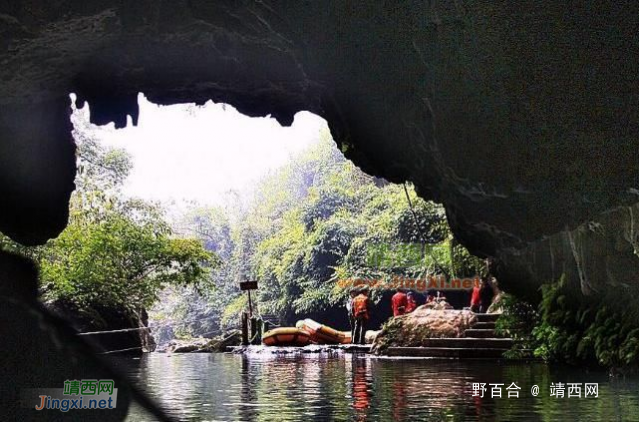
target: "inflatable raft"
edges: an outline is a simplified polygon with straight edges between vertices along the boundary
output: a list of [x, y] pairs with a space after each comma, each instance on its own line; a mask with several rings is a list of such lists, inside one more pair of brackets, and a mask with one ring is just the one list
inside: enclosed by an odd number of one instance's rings
[[305, 319], [297, 322], [296, 327], [308, 333], [312, 341], [319, 344], [342, 344], [346, 342], [345, 334], [342, 332], [334, 329], [310, 319]]
[[265, 345], [272, 346], [305, 346], [311, 343], [311, 337], [306, 331], [293, 327], [281, 327], [265, 332], [262, 337], [262, 340]]

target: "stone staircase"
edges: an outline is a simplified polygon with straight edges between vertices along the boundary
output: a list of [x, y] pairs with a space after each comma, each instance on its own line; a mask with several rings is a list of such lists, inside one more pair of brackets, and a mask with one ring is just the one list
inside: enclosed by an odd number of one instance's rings
[[477, 318], [477, 322], [469, 329], [464, 332], [464, 337], [469, 338], [489, 338], [493, 339], [497, 337], [495, 333], [495, 324], [500, 314], [487, 314], [483, 313], [481, 314], [475, 314]]
[[392, 356], [407, 356], [441, 358], [487, 358], [494, 359], [501, 358], [504, 352], [510, 349], [514, 341], [510, 338], [499, 338], [495, 333], [495, 323], [499, 315], [495, 314], [476, 314], [478, 320], [470, 329], [466, 330], [463, 338], [435, 338], [427, 340], [423, 346], [419, 347], [390, 347], [386, 350], [385, 355]]

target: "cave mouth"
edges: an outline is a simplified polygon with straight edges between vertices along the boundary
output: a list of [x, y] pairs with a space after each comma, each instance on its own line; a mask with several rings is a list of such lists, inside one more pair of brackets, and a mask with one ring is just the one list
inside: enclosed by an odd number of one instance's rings
[[103, 125], [93, 124], [93, 113], [88, 102], [83, 108], [77, 108], [77, 96], [72, 93], [72, 120], [75, 127], [75, 139], [92, 136], [106, 147], [118, 149], [131, 155], [133, 168], [127, 180], [126, 195], [139, 197], [146, 200], [164, 202], [196, 202], [221, 205], [216, 200], [226, 192], [249, 194], [248, 189], [261, 177], [287, 162], [292, 157], [318, 140], [322, 130], [328, 133], [328, 126], [325, 120], [309, 112], [298, 112], [288, 126], [284, 126], [269, 115], [262, 117], [247, 116], [228, 104], [214, 102], [210, 100], [200, 105], [193, 103], [166, 105], [155, 104], [147, 99], [143, 93], [139, 93], [136, 116], [127, 115], [125, 125], [118, 125], [113, 122]]
[[[75, 94], [70, 94], [73, 135], [76, 145], [77, 174], [75, 180], [76, 189], [71, 197], [69, 223], [59, 236], [41, 248], [57, 250], [57, 258], [68, 252], [67, 265], [87, 265], [82, 256], [69, 250], [69, 243], [74, 243], [88, 254], [96, 253], [94, 262], [106, 260], [117, 266], [117, 260], [131, 262], [147, 259], [149, 267], [162, 258], [163, 250], [153, 251], [158, 257], [122, 253], [124, 249], [140, 247], [179, 247], [183, 245], [170, 243], [173, 239], [196, 238], [204, 247], [199, 253], [208, 251], [218, 260], [230, 260], [229, 220], [236, 224], [257, 194], [255, 186], [291, 163], [294, 158], [306, 153], [323, 139], [324, 149], [330, 143], [333, 154], [337, 151], [324, 120], [308, 112], [299, 112], [288, 127], [269, 117], [248, 117], [227, 104], [217, 104], [210, 101], [200, 105], [192, 103], [164, 106], [150, 102], [142, 93], [138, 93], [138, 113], [126, 117], [126, 123], [93, 124], [91, 103], [79, 101]], [[146, 288], [156, 290], [143, 300], [137, 299], [134, 306], [128, 306], [126, 297], [112, 295], [95, 285], [103, 282], [115, 289], [127, 289], [127, 285], [110, 282], [106, 277], [88, 282], [82, 280], [82, 274], [68, 274], [49, 279], [56, 264], [45, 259], [37, 263], [42, 267], [40, 300], [48, 309], [70, 321], [77, 331], [85, 333], [125, 330], [156, 324], [158, 297], [166, 290], [163, 298], [183, 294], [205, 306], [199, 293], [188, 284], [155, 286], [156, 281], [148, 280]], [[85, 337], [102, 353], [151, 351], [157, 347], [152, 337], [133, 331]], [[188, 273], [187, 266], [199, 265], [197, 253], [189, 260], [181, 263], [179, 253], [188, 254], [194, 251], [184, 248], [169, 258], [179, 262], [165, 265], [161, 276], [176, 279]], [[114, 218], [112, 236], [117, 239], [110, 245], [95, 223], [103, 218], [108, 226]], [[92, 236], [106, 245], [113, 257], [88, 245]], [[108, 267], [89, 264], [85, 276], [111, 271]], [[144, 243], [144, 236], [162, 237], [167, 245], [155, 245], [151, 242]], [[95, 300], [95, 293], [89, 291], [91, 282], [103, 296]], [[172, 322], [180, 324], [173, 309], [168, 309]], [[130, 288], [131, 298], [145, 293], [135, 288]], [[131, 284], [142, 282], [129, 270]], [[186, 300], [174, 301], [172, 307], [186, 306]], [[65, 283], [68, 290], [76, 289], [76, 296], [65, 291]], [[212, 239], [216, 234], [228, 236], [223, 239]], [[129, 225], [123, 231], [119, 224], [123, 222]], [[141, 266], [137, 273], [144, 273], [148, 269]], [[233, 276], [233, 284], [241, 276]]]
[[[268, 289], [284, 291], [288, 276], [305, 281], [286, 287], [291, 302], [302, 301], [297, 306], [281, 305], [277, 293], [265, 292], [265, 314], [281, 323], [311, 316], [346, 330], [347, 324], [335, 277], [361, 276], [361, 261], [343, 263], [348, 255], [367, 254], [371, 248], [391, 244], [391, 249], [454, 242], [442, 205], [422, 200], [412, 189], [364, 173], [339, 151], [323, 118], [301, 111], [288, 128], [271, 118], [247, 117], [229, 105], [212, 103], [164, 106], [151, 103], [141, 92], [138, 96], [139, 116], [129, 118], [126, 127], [92, 125], [90, 104], [75, 108], [77, 97], [71, 93], [73, 133], [77, 146], [76, 190], [71, 199], [69, 224], [59, 237], [41, 247], [47, 257], [35, 257], [41, 268], [41, 302], [52, 311], [72, 321], [79, 333], [128, 330], [132, 332], [100, 335], [97, 347], [107, 353], [140, 349], [147, 352], [177, 337], [213, 335], [237, 327], [239, 309], [247, 304], [238, 290], [239, 281], [264, 277]], [[377, 328], [390, 316], [389, 291], [379, 292], [380, 309], [372, 325]], [[400, 275], [417, 278], [421, 263], [410, 259]], [[466, 291], [451, 293], [447, 296], [459, 310], [467, 304]], [[378, 222], [382, 236], [367, 228], [366, 217]], [[442, 265], [453, 267], [452, 251], [449, 263], [429, 262], [428, 272]], [[204, 261], [208, 279], [191, 267], [199, 265], [198, 260]], [[150, 326], [157, 339], [134, 330]], [[192, 239], [202, 245], [175, 243], [174, 239]], [[217, 294], [230, 299], [221, 304], [210, 299]], [[480, 271], [477, 265], [473, 271], [458, 275], [473, 277]], [[279, 270], [271, 265], [277, 259], [285, 262]], [[318, 300], [314, 292], [322, 289], [326, 299]], [[472, 256], [460, 245], [454, 245], [467, 258]], [[255, 262], [259, 264], [244, 265], [238, 261]], [[384, 269], [389, 277], [395, 269]], [[162, 282], [173, 277], [175, 284]]]

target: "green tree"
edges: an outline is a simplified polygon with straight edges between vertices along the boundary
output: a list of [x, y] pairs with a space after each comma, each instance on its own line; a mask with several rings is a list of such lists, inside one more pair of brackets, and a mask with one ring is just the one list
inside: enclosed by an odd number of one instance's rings
[[207, 281], [209, 269], [220, 263], [214, 253], [206, 250], [201, 241], [191, 238], [176, 237], [165, 220], [161, 207], [140, 200], [123, 198], [121, 188], [132, 167], [130, 158], [124, 151], [102, 146], [92, 135], [89, 126], [75, 113], [73, 119], [75, 127], [74, 135], [77, 144], [78, 164], [77, 188], [71, 198], [69, 224], [60, 236], [39, 247], [25, 248], [4, 237], [0, 240], [0, 246], [30, 256], [38, 263], [44, 301], [60, 301], [69, 304], [79, 312], [91, 315], [96, 307], [108, 307], [137, 311], [152, 304], [161, 290], [168, 285], [199, 285]]
[[[295, 158], [287, 165], [267, 176], [256, 186], [254, 198], [248, 207], [238, 215], [231, 216], [218, 209], [190, 209], [179, 224], [182, 230], [205, 241], [208, 248], [221, 256], [225, 262], [211, 273], [215, 292], [205, 293], [198, 298], [183, 293], [179, 309], [191, 316], [218, 317], [220, 327], [237, 325], [239, 314], [247, 308], [246, 296], [239, 291], [239, 280], [258, 279], [260, 286], [256, 299], [260, 313], [277, 314], [282, 320], [292, 323], [298, 318], [313, 315], [319, 318], [340, 311], [346, 293], [335, 280], [354, 277], [385, 277], [399, 273], [414, 277], [443, 272], [447, 275], [474, 275], [479, 260], [459, 245], [452, 245], [452, 237], [443, 209], [440, 205], [420, 199], [411, 187], [392, 184], [366, 174], [345, 158], [325, 130], [321, 135], [320, 142]], [[417, 260], [392, 260], [391, 265], [377, 266], [369, 262], [370, 247], [381, 245], [423, 245]], [[165, 319], [175, 319], [176, 313], [162, 307], [161, 313]], [[191, 333], [202, 332], [192, 328]]]

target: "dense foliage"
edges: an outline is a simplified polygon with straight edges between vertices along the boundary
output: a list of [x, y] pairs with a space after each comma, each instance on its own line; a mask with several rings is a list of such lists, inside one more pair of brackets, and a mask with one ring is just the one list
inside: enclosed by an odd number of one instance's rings
[[131, 168], [131, 160], [125, 152], [100, 145], [80, 118], [73, 121], [77, 129], [74, 133], [78, 147], [78, 167], [77, 188], [71, 200], [69, 225], [60, 236], [41, 247], [31, 248], [21, 247], [5, 237], [0, 238], [0, 246], [33, 257], [39, 265], [43, 301], [64, 303], [82, 316], [100, 320], [94, 309], [116, 309], [129, 310], [134, 313], [153, 304], [161, 290], [169, 285], [196, 285], [208, 282], [208, 270], [219, 263], [214, 254], [206, 249], [199, 239], [174, 236], [159, 207], [139, 200], [123, 199], [120, 188]]
[[[79, 167], [77, 189], [72, 198], [69, 226], [59, 237], [38, 248], [23, 248], [3, 238], [2, 245], [33, 257], [38, 262], [41, 273], [43, 300], [71, 303], [76, 311], [98, 318], [94, 310], [108, 307], [129, 309], [134, 313], [143, 308], [153, 306], [152, 318], [157, 325], [171, 324], [170, 330], [157, 329], [161, 337], [200, 335], [212, 335], [229, 326], [237, 325], [239, 313], [247, 308], [247, 297], [239, 291], [239, 281], [257, 279], [261, 287], [254, 297], [258, 312], [284, 322], [311, 315], [319, 318], [332, 312], [342, 315], [347, 289], [337, 281], [357, 277], [384, 279], [400, 274], [415, 278], [437, 273], [449, 276], [473, 276], [481, 270], [483, 263], [454, 242], [442, 206], [418, 198], [412, 187], [392, 184], [364, 173], [343, 157], [326, 131], [321, 134], [321, 141], [258, 183], [251, 201], [227, 207], [203, 207], [195, 205], [167, 222], [163, 209], [157, 205], [124, 197], [121, 188], [132, 167], [130, 159], [123, 151], [106, 148], [93, 138], [85, 120], [74, 115]], [[373, 263], [370, 255], [382, 246], [386, 259]], [[409, 255], [402, 249], [406, 245], [413, 247]], [[379, 300], [382, 293], [375, 292], [372, 299]]]
[[504, 305], [505, 314], [498, 320], [497, 327], [502, 334], [511, 335], [518, 341], [516, 346], [511, 352], [511, 356], [518, 357], [522, 355], [522, 350], [532, 351], [534, 355], [548, 361], [556, 361], [577, 364], [593, 364], [615, 368], [639, 365], [639, 324], [634, 313], [630, 310], [623, 313], [625, 299], [621, 297], [611, 298], [605, 302], [621, 305], [613, 309], [609, 306], [603, 305], [596, 298], [586, 297], [571, 290], [563, 277], [556, 282], [544, 284], [542, 288], [542, 300], [536, 308], [529, 304], [511, 297], [505, 298]]
[[[336, 312], [343, 313], [342, 305], [348, 292], [336, 281], [355, 277], [382, 278], [397, 274], [418, 277], [433, 273], [471, 277], [483, 268], [483, 263], [459, 245], [454, 245], [442, 206], [419, 199], [412, 188], [405, 188], [365, 174], [343, 157], [325, 131], [320, 142], [287, 165], [262, 180], [255, 190], [255, 198], [246, 209], [239, 211], [195, 207], [177, 224], [187, 232], [207, 242], [207, 247], [223, 258], [223, 265], [211, 274], [216, 288], [215, 294], [203, 293], [205, 304], [193, 298], [187, 289], [182, 291], [188, 304], [156, 307], [155, 318], [162, 320], [196, 319], [203, 316], [209, 317], [206, 325], [199, 321], [185, 329], [181, 327], [178, 333], [184, 335], [237, 325], [240, 312], [247, 308], [246, 296], [237, 289], [240, 280], [257, 279], [261, 285], [256, 296], [259, 312], [290, 323], [301, 317], [312, 315], [318, 318]], [[393, 257], [380, 265], [370, 263], [371, 250], [386, 245]], [[423, 252], [416, 259], [404, 259], [394, 249], [402, 245], [418, 245]], [[373, 299], [379, 299], [379, 293], [374, 293]], [[407, 193], [412, 204], [412, 210], [407, 199]]]
[[532, 332], [539, 345], [534, 353], [542, 358], [576, 362], [596, 362], [604, 366], [617, 367], [639, 363], [639, 325], [631, 312], [622, 312], [600, 304], [591, 299], [570, 293], [563, 278], [556, 283], [547, 284], [542, 287], [543, 298], [539, 306], [541, 322]]
[[533, 335], [533, 331], [540, 322], [539, 313], [536, 306], [526, 301], [518, 299], [510, 294], [504, 294], [501, 301], [503, 313], [496, 322], [496, 332], [499, 336], [511, 338], [515, 340], [513, 347], [509, 351], [505, 353], [505, 357], [515, 359], [532, 357], [535, 350], [539, 345]]

